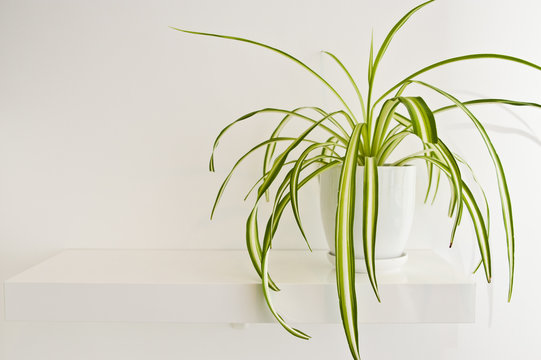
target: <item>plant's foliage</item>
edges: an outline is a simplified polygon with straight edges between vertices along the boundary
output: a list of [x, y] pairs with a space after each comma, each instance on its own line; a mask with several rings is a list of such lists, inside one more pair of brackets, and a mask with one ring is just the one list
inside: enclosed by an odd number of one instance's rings
[[[464, 204], [474, 226], [478, 247], [487, 281], [491, 281], [491, 259], [489, 239], [490, 216], [488, 202], [482, 188], [474, 177], [481, 190], [486, 210], [484, 215], [461, 172], [465, 169], [473, 174], [471, 167], [438, 137], [436, 115], [442, 112], [457, 109], [473, 122], [492, 159], [499, 189], [503, 221], [506, 230], [509, 271], [509, 301], [513, 290], [515, 241], [511, 202], [504, 169], [494, 146], [482, 124], [470, 110], [470, 106], [482, 104], [497, 104], [541, 108], [540, 103], [491, 98], [462, 101], [442, 89], [418, 80], [419, 75], [448, 64], [479, 59], [497, 59], [522, 65], [541, 71], [541, 66], [510, 55], [488, 53], [464, 55], [443, 60], [424, 67], [401, 80], [382, 94], [373, 104], [371, 102], [376, 72], [394, 36], [415, 13], [434, 0], [430, 0], [417, 6], [403, 16], [391, 29], [378, 50], [371, 39], [369, 53], [367, 97], [363, 98], [359, 87], [350, 72], [337, 56], [329, 52], [324, 51], [342, 71], [354, 89], [361, 111], [360, 122], [341, 94], [317, 72], [293, 55], [269, 45], [238, 37], [175, 29], [187, 33], [243, 42], [270, 50], [292, 61], [317, 78], [338, 100], [342, 108], [331, 112], [312, 106], [305, 106], [290, 110], [267, 108], [251, 112], [232, 122], [221, 131], [214, 142], [209, 168], [214, 172], [214, 153], [222, 136], [234, 125], [262, 114], [278, 114], [280, 118], [269, 139], [258, 144], [238, 159], [220, 187], [212, 211], [212, 215], [233, 173], [243, 160], [259, 149], [264, 148], [263, 173], [247, 195], [257, 188], [255, 204], [246, 222], [246, 243], [253, 266], [261, 278], [264, 296], [271, 313], [286, 330], [297, 337], [308, 339], [308, 335], [288, 325], [272, 304], [271, 291], [279, 289], [269, 276], [269, 258], [274, 237], [285, 208], [290, 204], [297, 226], [310, 249], [308, 238], [303, 228], [298, 198], [300, 189], [323, 172], [341, 165], [335, 226], [336, 282], [342, 322], [352, 357], [359, 360], [359, 348], [355, 278], [355, 250], [353, 246], [353, 226], [355, 219], [361, 217], [363, 224], [363, 249], [365, 256], [365, 264], [374, 293], [379, 300], [375, 262], [376, 234], [378, 214], [378, 166], [394, 165], [399, 166], [412, 161], [420, 161], [426, 164], [429, 179], [425, 201], [438, 193], [440, 175], [448, 179], [450, 191], [449, 216], [453, 218], [450, 245], [462, 220]], [[422, 97], [404, 94], [416, 86], [421, 86], [439, 95], [450, 103], [433, 111]], [[258, 208], [263, 196], [269, 199], [277, 186], [261, 243], [258, 226]], [[420, 149], [399, 160], [389, 160], [403, 141], [411, 135], [419, 141]], [[286, 125], [292, 118], [308, 122], [309, 126], [300, 134], [284, 136]], [[357, 192], [363, 193], [363, 214], [354, 214]], [[362, 165], [363, 189], [356, 189], [357, 170]], [[318, 131], [325, 134], [326, 140], [321, 141], [315, 136]], [[304, 173], [313, 165], [318, 166], [303, 178]], [[285, 150], [277, 151], [277, 144], [285, 144]]]

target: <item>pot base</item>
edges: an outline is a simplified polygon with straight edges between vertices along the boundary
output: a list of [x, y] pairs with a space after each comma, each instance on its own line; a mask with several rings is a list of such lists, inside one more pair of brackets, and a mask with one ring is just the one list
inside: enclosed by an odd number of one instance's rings
[[[399, 256], [394, 258], [390, 258], [376, 259], [376, 272], [385, 272], [390, 271], [397, 270], [403, 265], [407, 262], [408, 257], [407, 253], [403, 253], [403, 254]], [[355, 265], [356, 273], [367, 273], [366, 268], [365, 262], [364, 258], [355, 258]], [[334, 268], [336, 262], [334, 253], [328, 252], [327, 254], [327, 258]]]

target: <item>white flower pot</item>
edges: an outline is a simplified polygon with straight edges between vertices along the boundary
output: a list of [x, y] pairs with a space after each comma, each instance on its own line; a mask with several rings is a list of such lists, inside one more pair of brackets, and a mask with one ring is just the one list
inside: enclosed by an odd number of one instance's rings
[[[414, 166], [383, 166], [378, 168], [379, 192], [378, 215], [376, 233], [376, 269], [383, 270], [399, 267], [406, 261], [407, 257], [405, 250], [413, 219], [415, 203], [415, 188], [416, 170]], [[334, 263], [335, 241], [335, 221], [338, 197], [338, 187], [341, 167], [337, 166], [326, 171], [320, 175], [320, 196], [323, 225], [330, 251], [330, 261]], [[358, 167], [356, 181], [356, 190], [354, 229], [354, 248], [357, 272], [365, 272], [362, 229], [363, 193], [363, 167]]]

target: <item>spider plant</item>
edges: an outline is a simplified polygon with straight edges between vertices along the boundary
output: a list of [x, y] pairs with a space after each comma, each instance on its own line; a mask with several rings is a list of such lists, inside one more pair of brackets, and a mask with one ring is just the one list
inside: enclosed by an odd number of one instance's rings
[[[238, 37], [206, 33], [172, 28], [187, 33], [243, 42], [267, 49], [289, 59], [314, 76], [336, 97], [342, 108], [329, 112], [314, 106], [306, 106], [293, 109], [263, 108], [241, 116], [223, 129], [215, 140], [209, 165], [210, 170], [214, 172], [214, 154], [220, 140], [233, 126], [266, 113], [276, 114], [278, 123], [268, 139], [254, 146], [237, 161], [221, 185], [212, 210], [211, 218], [228, 183], [240, 163], [259, 149], [265, 149], [262, 165], [263, 173], [248, 194], [257, 189], [253, 208], [246, 221], [246, 244], [251, 261], [262, 282], [262, 288], [268, 307], [278, 322], [290, 333], [300, 338], [309, 339], [309, 335], [289, 325], [273, 306], [271, 292], [280, 290], [269, 275], [269, 257], [274, 237], [285, 208], [291, 206], [296, 224], [310, 249], [301, 221], [298, 202], [298, 190], [322, 173], [334, 167], [341, 167], [336, 214], [335, 249], [337, 289], [342, 322], [353, 359], [360, 359], [359, 355], [353, 236], [354, 216], [363, 216], [363, 243], [366, 269], [375, 296], [379, 299], [375, 262], [376, 229], [378, 214], [378, 166], [400, 166], [416, 160], [424, 161], [427, 169], [428, 179], [427, 199], [432, 187], [436, 193], [442, 173], [448, 180], [450, 192], [448, 216], [454, 219], [450, 234], [450, 246], [465, 209], [473, 223], [481, 260], [478, 269], [482, 264], [487, 282], [491, 281], [491, 256], [489, 240], [489, 206], [483, 190], [481, 199], [475, 196], [463, 177], [463, 172], [472, 172], [471, 167], [437, 136], [436, 116], [444, 111], [459, 110], [473, 123], [492, 160], [498, 185], [507, 244], [509, 282], [508, 289], [508, 302], [512, 298], [515, 244], [512, 209], [505, 173], [497, 152], [483, 125], [471, 111], [470, 107], [480, 104], [541, 107], [535, 103], [495, 98], [484, 98], [462, 101], [441, 88], [417, 79], [421, 74], [452, 63], [482, 59], [495, 59], [517, 63], [539, 70], [540, 66], [513, 56], [491, 53], [470, 54], [446, 59], [422, 68], [398, 82], [377, 98], [373, 93], [375, 77], [380, 63], [394, 36], [413, 14], [435, 0], [430, 0], [410, 10], [393, 26], [376, 53], [372, 40], [369, 51], [368, 90], [365, 98], [345, 65], [332, 53], [324, 51], [348, 79], [360, 104], [360, 114], [354, 112], [341, 94], [320, 74], [297, 58], [279, 49], [259, 42]], [[392, 163], [387, 160], [401, 142], [409, 136], [419, 139], [419, 151]], [[447, 101], [448, 105], [433, 110], [422, 97], [405, 94], [415, 87], [427, 88]], [[263, 200], [273, 197], [273, 205], [261, 239], [258, 227], [258, 209]], [[303, 121], [308, 125], [303, 132], [295, 136], [283, 136], [281, 132], [290, 120]], [[363, 214], [354, 214], [356, 191], [363, 191]], [[356, 189], [356, 173], [359, 166], [363, 167], [364, 176], [362, 189]], [[317, 130], [327, 134], [324, 140], [313, 139]], [[285, 145], [283, 150], [276, 150], [279, 144]]]

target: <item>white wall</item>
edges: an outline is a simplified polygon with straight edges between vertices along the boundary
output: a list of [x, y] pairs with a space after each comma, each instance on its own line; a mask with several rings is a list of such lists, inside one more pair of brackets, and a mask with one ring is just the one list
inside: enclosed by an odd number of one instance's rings
[[[238, 199], [259, 173], [256, 160], [248, 163], [233, 181], [212, 224], [207, 217], [221, 179], [238, 154], [262, 137], [272, 122], [239, 126], [220, 145], [216, 174], [207, 173], [207, 162], [214, 137], [225, 124], [253, 109], [269, 106], [289, 108], [323, 103], [332, 108], [336, 103], [312, 77], [273, 53], [242, 44], [186, 35], [169, 29], [167, 25], [250, 37], [292, 52], [335, 80], [336, 74], [318, 50], [333, 50], [364, 82], [371, 28], [377, 45], [391, 25], [418, 1], [241, 1], [136, 1], [0, 0], [0, 281], [65, 248], [243, 248], [244, 219], [249, 207]], [[478, 321], [471, 325], [363, 325], [360, 332], [363, 358], [369, 359], [428, 359], [535, 359], [540, 331], [537, 254], [541, 249], [538, 232], [541, 175], [538, 144], [516, 134], [527, 129], [515, 117], [525, 118], [536, 133], [541, 134], [541, 112], [525, 109], [475, 109], [487, 125], [507, 170], [515, 210], [517, 247], [516, 290], [512, 304], [506, 304], [506, 256], [495, 183], [489, 160], [471, 126], [455, 113], [441, 117], [442, 135], [472, 162], [493, 201], [491, 237], [494, 249], [494, 282], [489, 292], [479, 276]], [[28, 323], [0, 321], [0, 359], [5, 360], [55, 359], [204, 359], [347, 358], [348, 354], [340, 326], [307, 326], [314, 339], [307, 343], [291, 337], [276, 325], [253, 325], [242, 331], [223, 325], [56, 323]], [[539, 5], [538, 1], [464, 0], [432, 3], [403, 28], [380, 67], [378, 92], [420, 67], [447, 57], [474, 52], [499, 52], [513, 54], [541, 64]], [[541, 73], [496, 61], [453, 66], [422, 77], [467, 98], [477, 94], [541, 102]], [[445, 195], [430, 209], [419, 202], [411, 245], [445, 251], [450, 223], [445, 219]], [[316, 248], [325, 247], [318, 219], [316, 187], [304, 192], [305, 224]], [[472, 231], [466, 221], [457, 240], [457, 249], [445, 255], [469, 268], [474, 260]], [[290, 222], [280, 236], [281, 247], [302, 247], [302, 242]]]

